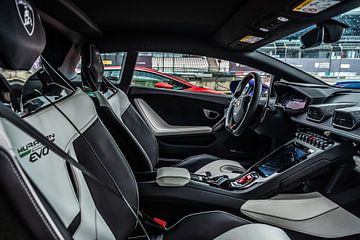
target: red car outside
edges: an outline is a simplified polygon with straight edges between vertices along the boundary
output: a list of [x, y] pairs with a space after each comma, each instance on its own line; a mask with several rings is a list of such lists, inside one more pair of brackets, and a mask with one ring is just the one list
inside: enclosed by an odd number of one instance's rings
[[[181, 78], [160, 72], [154, 69], [147, 68], [141, 67], [136, 67], [134, 71], [133, 78], [133, 84], [139, 86], [140, 86], [169, 89], [180, 90], [203, 93], [218, 94], [224, 94], [224, 92], [214, 90], [209, 88], [199, 87]], [[105, 68], [104, 76], [111, 80], [115, 80], [115, 81], [119, 80], [121, 70], [121, 66], [109, 66]]]

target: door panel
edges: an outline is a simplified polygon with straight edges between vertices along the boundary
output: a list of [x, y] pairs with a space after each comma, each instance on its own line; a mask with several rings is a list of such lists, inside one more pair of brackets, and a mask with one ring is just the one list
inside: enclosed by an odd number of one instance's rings
[[[156, 113], [170, 125], [187, 126], [212, 126], [217, 123], [224, 114], [224, 110], [229, 105], [231, 98], [227, 95], [221, 95], [197, 93], [182, 91], [158, 89], [154, 88], [136, 87], [132, 86], [129, 91], [130, 99], [140, 98], [144, 100]], [[207, 118], [203, 110], [209, 110], [214, 111], [220, 114], [217, 118], [213, 119]]]
[[[223, 118], [225, 109], [228, 107], [231, 97], [227, 95], [206, 94], [172, 90], [138, 87], [132, 86], [129, 91], [129, 97], [138, 110], [137, 101], [143, 101], [162, 119], [168, 124], [172, 126], [194, 126], [211, 128]], [[159, 144], [161, 158], [180, 160], [196, 154], [212, 154], [222, 158], [233, 159], [240, 161], [245, 165], [249, 165], [266, 153], [269, 145], [266, 138], [257, 134], [250, 130], [245, 131], [243, 135], [239, 137], [235, 137], [223, 128], [215, 132], [213, 131], [204, 133], [198, 132], [176, 135], [178, 134], [161, 135], [157, 136]], [[217, 112], [219, 116], [213, 118], [209, 118], [207, 111]]]
[[195, 135], [208, 134], [212, 132], [212, 128], [208, 126], [186, 126], [170, 125], [162, 118], [141, 98], [135, 98], [133, 100], [136, 107], [152, 131], [157, 137], [164, 136], [168, 136], [191, 135]]

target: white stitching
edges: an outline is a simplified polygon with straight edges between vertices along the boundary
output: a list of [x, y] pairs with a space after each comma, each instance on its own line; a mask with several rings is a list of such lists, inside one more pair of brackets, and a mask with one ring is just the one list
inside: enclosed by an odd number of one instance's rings
[[16, 165], [13, 159], [8, 156], [6, 156], [7, 160], [15, 175], [18, 179], [24, 191], [29, 198], [29, 199], [43, 221], [45, 225], [54, 239], [63, 239], [63, 237], [56, 234], [56, 232], [59, 232], [59, 230], [56, 231], [55, 228], [54, 230], [45, 215], [40, 208], [37, 202], [29, 189], [29, 186], [27, 186], [22, 176], [20, 175], [19, 170]]
[[208, 211], [202, 212], [191, 214], [188, 215], [182, 218], [174, 224], [167, 229], [165, 230], [170, 230], [172, 229], [183, 221], [188, 219], [189, 218], [199, 215], [214, 213], [220, 213], [228, 215], [239, 219], [245, 222], [250, 223], [250, 222], [245, 219], [244, 219], [240, 217], [223, 211], [215, 210], [213, 211]]

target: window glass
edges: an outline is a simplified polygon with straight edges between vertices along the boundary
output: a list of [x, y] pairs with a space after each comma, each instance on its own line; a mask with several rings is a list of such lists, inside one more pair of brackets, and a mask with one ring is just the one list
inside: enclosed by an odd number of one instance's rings
[[103, 53], [101, 54], [104, 66], [104, 76], [115, 84], [119, 84], [121, 80], [121, 75], [122, 71], [121, 66], [123, 65], [125, 58], [125, 52], [115, 52], [111, 53]]
[[156, 72], [154, 73], [150, 72], [150, 69], [138, 69], [134, 71], [134, 73], [132, 83], [133, 85], [147, 87], [151, 87], [153, 88], [160, 85], [158, 84], [163, 82], [163, 86], [167, 86], [164, 84], [168, 84], [172, 86], [171, 88], [177, 90], [182, 90], [187, 88], [189, 87], [185, 84], [178, 81], [176, 81], [170, 77], [164, 76], [162, 76], [160, 72]]
[[241, 80], [245, 75], [252, 71], [258, 72], [261, 76], [265, 87], [269, 85], [272, 76], [256, 69], [240, 64], [235, 63], [228, 61], [210, 57], [186, 54], [170, 53], [148, 52], [140, 52], [138, 58], [131, 85], [135, 86], [165, 89], [214, 94], [230, 94], [230, 83], [237, 80]]

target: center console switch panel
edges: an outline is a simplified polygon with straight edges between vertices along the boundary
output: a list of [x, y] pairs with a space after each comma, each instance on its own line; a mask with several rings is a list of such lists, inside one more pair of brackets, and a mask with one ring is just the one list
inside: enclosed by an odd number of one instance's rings
[[324, 150], [329, 148], [333, 146], [335, 143], [334, 141], [323, 136], [310, 132], [297, 132], [295, 136], [296, 136], [296, 139], [303, 142], [303, 143], [307, 143], [317, 148]]

